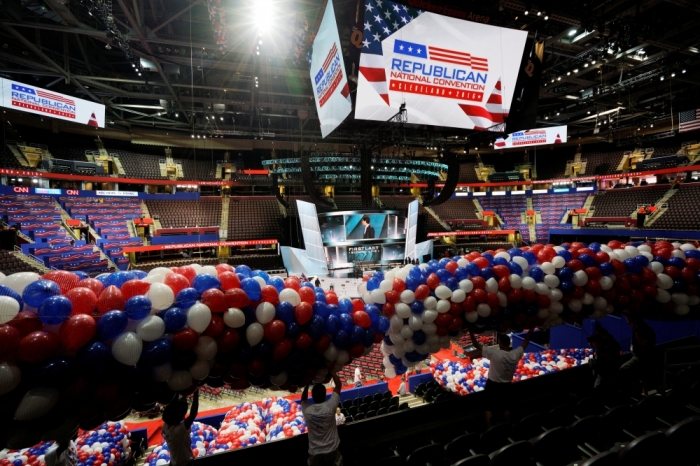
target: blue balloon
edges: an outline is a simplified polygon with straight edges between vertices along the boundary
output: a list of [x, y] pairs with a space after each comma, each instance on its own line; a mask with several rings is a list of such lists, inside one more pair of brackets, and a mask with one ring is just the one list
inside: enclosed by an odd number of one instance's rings
[[324, 332], [325, 326], [325, 322], [324, 318], [318, 315], [314, 315], [311, 319], [307, 325], [309, 335], [315, 340], [321, 337]]
[[261, 270], [254, 270], [252, 273], [252, 277], [258, 277], [262, 278], [265, 282], [265, 283], [269, 285], [270, 277], [265, 271]]
[[368, 329], [364, 329], [364, 335], [362, 341], [363, 346], [367, 347], [367, 348], [371, 347], [374, 343], [375, 331], [371, 328], [366, 328]]
[[439, 269], [436, 273], [436, 274], [440, 280], [440, 282], [444, 283], [448, 278], [452, 277], [452, 275], [448, 270], [444, 269]]
[[353, 309], [353, 305], [351, 300], [347, 298], [341, 298], [338, 303], [338, 307], [342, 314], [343, 313], [351, 313]]
[[376, 326], [376, 330], [380, 333], [384, 334], [385, 333], [389, 330], [390, 324], [390, 323], [389, 319], [385, 316], [380, 316], [378, 320], [378, 322]]
[[483, 253], [482, 256], [483, 257], [489, 262], [489, 266], [493, 266], [493, 264], [494, 256], [490, 253]]
[[241, 289], [243, 289], [248, 297], [252, 301], [257, 301], [261, 299], [261, 288], [259, 283], [255, 279], [249, 278], [245, 278], [241, 283]]
[[310, 282], [309, 281], [308, 281], [301, 282], [300, 287], [301, 288], [308, 288], [315, 289], [314, 285]]
[[384, 272], [378, 271], [373, 275], [376, 277], [380, 280], [380, 282], [384, 280], [385, 278]]
[[331, 334], [335, 334], [341, 327], [340, 318], [333, 315], [329, 315], [326, 320], [325, 325], [325, 329], [326, 333]]
[[422, 330], [418, 330], [413, 333], [412, 339], [415, 345], [422, 345], [426, 340], [426, 335]]
[[614, 270], [612, 264], [609, 262], [602, 262], [598, 266], [603, 276], [611, 275], [612, 274]]
[[389, 357], [390, 362], [395, 366], [399, 364], [401, 364], [401, 360], [402, 359], [398, 358], [392, 354], [390, 354]]
[[148, 276], [147, 272], [140, 270], [132, 270], [131, 272], [133, 276], [134, 279], [138, 279], [140, 280]]
[[[100, 373], [108, 369], [108, 365], [112, 357], [110, 349], [103, 343], [99, 342], [90, 342], [79, 350], [77, 357], [78, 362], [89, 371], [93, 373]], [[99, 323], [104, 318], [104, 314], [98, 322]], [[121, 312], [119, 311], [110, 311], [113, 312]]]
[[330, 314], [330, 310], [328, 307], [325, 302], [322, 302], [318, 301], [314, 303], [313, 308], [314, 314], [319, 316], [323, 318], [325, 320]]
[[75, 272], [71, 272], [79, 278], [79, 280], [82, 280], [86, 278], [89, 278], [89, 276], [86, 272], [80, 271], [73, 271]]
[[531, 268], [528, 275], [536, 281], [539, 282], [543, 281], [544, 273], [540, 267], [536, 266]]
[[558, 272], [558, 276], [561, 281], [570, 281], [573, 279], [574, 273], [573, 269], [570, 268], [565, 266], [561, 268]]
[[523, 274], [523, 270], [521, 266], [516, 262], [511, 261], [508, 265], [511, 274], [515, 274], [520, 276]]
[[561, 281], [558, 287], [562, 292], [564, 294], [572, 294], [575, 288], [574, 284], [570, 281]]
[[43, 301], [52, 296], [59, 296], [61, 293], [59, 285], [51, 280], [37, 280], [26, 286], [22, 294], [22, 298], [27, 305], [35, 308], [39, 308], [43, 302]]
[[373, 304], [365, 304], [364, 309], [365, 312], [370, 316], [379, 316], [380, 312], [378, 308]]
[[165, 312], [163, 318], [165, 324], [167, 328], [172, 331], [176, 331], [180, 330], [186, 326], [187, 320], [187, 313], [182, 308], [176, 307], [172, 307]]
[[315, 292], [315, 301], [318, 302], [326, 304], [326, 298], [325, 294], [321, 292], [322, 293], [317, 292], [316, 294]]
[[533, 265], [537, 263], [537, 255], [530, 251], [526, 251], [522, 253], [522, 257], [526, 259], [529, 265]]
[[280, 320], [287, 324], [293, 322], [295, 317], [295, 311], [294, 307], [291, 303], [287, 302], [281, 302], [276, 309], [276, 317]]
[[347, 349], [350, 341], [350, 336], [345, 330], [341, 329], [333, 335], [332, 340], [334, 344], [337, 348], [342, 350]]
[[146, 344], [139, 361], [143, 365], [152, 367], [164, 364], [170, 360], [171, 356], [171, 342], [166, 339], [157, 339]]
[[140, 320], [144, 318], [149, 315], [152, 307], [152, 303], [148, 297], [143, 295], [137, 295], [128, 299], [125, 304], [124, 310], [128, 316], [131, 320]]
[[354, 324], [354, 322], [350, 314], [341, 314], [340, 316], [341, 328], [347, 331], [351, 330]]
[[412, 291], [416, 291], [414, 290], [421, 284], [420, 282], [420, 278], [418, 278], [414, 277], [410, 275], [408, 276], [407, 276], [405, 281], [406, 285], [406, 288]]
[[415, 314], [420, 315], [423, 311], [424, 310], [424, 306], [422, 302], [418, 300], [416, 300], [411, 303], [410, 307], [413, 314]]
[[[387, 336], [386, 335], [383, 339], [384, 343], [388, 346], [392, 346], [394, 345], [390, 338]], [[389, 356], [391, 360], [391, 357], [392, 355]]]
[[184, 288], [178, 292], [175, 300], [175, 304], [179, 307], [187, 309], [194, 305], [199, 300], [201, 293], [193, 288]]
[[628, 258], [623, 261], [623, 262], [628, 273], [637, 273], [641, 272], [641, 264], [638, 262], [633, 258]]
[[364, 329], [356, 325], [354, 325], [351, 333], [350, 334], [350, 343], [354, 345], [355, 344], [360, 343], [364, 340], [365, 334]]
[[320, 287], [313, 287], [314, 293], [320, 293], [325, 295], [325, 291]]
[[523, 251], [521, 249], [517, 248], [512, 248], [508, 250], [508, 254], [512, 257], [521, 256], [523, 255]]
[[451, 259], [447, 258], [442, 258], [438, 263], [438, 268], [440, 269], [444, 269], [446, 265], [450, 262], [451, 262]]
[[109, 275], [110, 274], [104, 273], [106, 274], [101, 274], [95, 277], [97, 280], [104, 284]]
[[458, 279], [454, 277], [449, 277], [451, 278], [448, 278], [445, 284], [451, 291], [455, 291], [459, 286], [459, 281]]
[[413, 266], [409, 271], [408, 276], [416, 279], [420, 279], [422, 273], [420, 268], [417, 266]]
[[594, 257], [588, 254], [581, 254], [578, 258], [578, 260], [582, 262], [586, 267], [593, 267], [597, 265], [597, 263]]
[[668, 261], [668, 265], [671, 266], [678, 268], [680, 270], [685, 267], [685, 260], [679, 257], [671, 257]]
[[570, 262], [568, 261], [572, 260], [572, 254], [567, 250], [561, 250], [557, 252], [557, 255], [565, 259], [566, 262]]
[[501, 265], [508, 266], [509, 262], [503, 257], [496, 257], [495, 259], [494, 257], [493, 264], [494, 266], [499, 265]]
[[589, 249], [596, 253], [601, 251], [601, 244], [597, 242], [593, 242], [589, 244]]
[[300, 335], [302, 331], [302, 327], [298, 324], [295, 322], [290, 322], [287, 326], [286, 333], [288, 337], [293, 339]]
[[239, 265], [234, 269], [236, 274], [242, 274], [245, 278], [249, 278], [253, 277], [251, 268], [246, 265]]
[[435, 259], [431, 259], [427, 264], [428, 266], [433, 268], [437, 270], [439, 267], [439, 261]]
[[492, 267], [488, 266], [490, 267], [485, 267], [485, 268], [481, 270], [481, 276], [485, 279], [483, 280], [488, 280], [494, 276], [493, 272]]
[[129, 272], [123, 271], [112, 272], [106, 279], [104, 285], [109, 286], [113, 285], [119, 288], [127, 281], [133, 278], [133, 274]]
[[19, 304], [20, 311], [22, 310], [23, 306], [23, 300], [22, 298], [17, 292], [10, 288], [6, 286], [0, 285], [0, 296], [7, 296], [12, 298], [16, 300]]
[[372, 291], [379, 288], [380, 284], [380, 280], [377, 277], [373, 276], [366, 283], [367, 289], [368, 291]]
[[649, 265], [649, 260], [646, 256], [639, 254], [641, 255], [636, 256], [635, 259], [641, 266], [645, 267]]
[[472, 262], [470, 262], [466, 267], [467, 273], [471, 276], [481, 276], [481, 270], [480, 270], [478, 265]]
[[271, 277], [269, 280], [268, 284], [274, 287], [278, 292], [278, 293], [284, 290], [284, 282], [282, 278], [278, 277]]
[[455, 270], [454, 274], [454, 278], [455, 278], [459, 281], [466, 279], [468, 277], [468, 273], [466, 268], [464, 267], [459, 267]]
[[[200, 274], [194, 278], [192, 283], [192, 287], [196, 289], [200, 294], [205, 292], [206, 290], [214, 288], [218, 289], [221, 285], [220, 281], [212, 275], [208, 274]], [[249, 279], [244, 280], [251, 280], [256, 283], [259, 292], [260, 287], [256, 280]], [[248, 295], [252, 300], [259, 300], [259, 297], [254, 299]], [[243, 282], [241, 282], [241, 288], [243, 288]]]
[[700, 259], [700, 250], [696, 249], [692, 249], [694, 250], [690, 250], [684, 251], [686, 258], [691, 258]]
[[97, 327], [96, 332], [97, 338], [104, 341], [113, 339], [115, 338], [125, 331], [128, 323], [128, 317], [126, 313], [118, 310], [112, 310], [114, 311], [109, 311], [100, 317], [97, 321]]
[[75, 362], [71, 359], [61, 357], [49, 360], [38, 367], [33, 380], [34, 383], [42, 385], [53, 385], [60, 384], [66, 381], [66, 377], [70, 376], [75, 368]]
[[70, 300], [64, 296], [52, 296], [44, 299], [38, 309], [38, 317], [44, 324], [51, 325], [55, 325], [63, 322], [70, 317], [72, 309], [72, 304]]

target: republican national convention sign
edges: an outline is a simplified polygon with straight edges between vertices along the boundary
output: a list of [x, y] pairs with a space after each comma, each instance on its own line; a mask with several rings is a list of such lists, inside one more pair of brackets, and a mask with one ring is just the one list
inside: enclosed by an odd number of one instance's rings
[[310, 73], [317, 111], [321, 126], [321, 133], [324, 138], [334, 130], [347, 116], [351, 111], [352, 105], [348, 83], [341, 54], [341, 48], [332, 1], [328, 1], [326, 9], [318, 32], [313, 44]]
[[503, 123], [510, 107], [525, 43], [528, 32], [490, 26], [438, 15], [384, 0], [364, 0], [364, 28], [358, 80], [358, 92], [355, 115], [357, 119], [386, 121], [396, 114], [405, 101], [408, 123], [485, 130]]
[[531, 146], [555, 144], [563, 143], [567, 142], [567, 126], [557, 126], [553, 127], [534, 129], [512, 133], [505, 138], [498, 138], [494, 143], [494, 149], [505, 149]]
[[2, 95], [0, 99], [0, 105], [7, 108], [22, 111], [96, 127], [104, 127], [105, 121], [105, 105], [49, 91], [35, 86], [0, 78], [0, 85], [2, 89]]

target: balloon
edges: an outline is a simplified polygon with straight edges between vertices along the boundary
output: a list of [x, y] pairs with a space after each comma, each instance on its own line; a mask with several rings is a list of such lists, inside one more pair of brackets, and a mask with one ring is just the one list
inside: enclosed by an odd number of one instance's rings
[[59, 398], [59, 393], [57, 389], [45, 387], [38, 387], [29, 390], [24, 396], [15, 410], [14, 419], [18, 421], [27, 421], [39, 418], [50, 411], [56, 404]]
[[152, 308], [152, 301], [146, 296], [138, 295], [132, 297], [127, 300], [124, 306], [124, 310], [125, 312], [131, 320], [140, 320], [149, 315]]
[[223, 316], [224, 321], [227, 326], [233, 328], [239, 328], [245, 325], [245, 316], [243, 312], [239, 309], [235, 308], [230, 308]]
[[264, 333], [263, 326], [258, 323], [253, 323], [247, 327], [246, 332], [246, 338], [250, 346], [255, 346], [262, 341]]
[[45, 325], [54, 325], [59, 324], [66, 320], [70, 317], [72, 309], [72, 305], [69, 299], [63, 296], [50, 296], [43, 301], [37, 312], [39, 318]]
[[96, 335], [97, 327], [95, 320], [91, 316], [84, 314], [78, 314], [72, 316], [62, 324], [59, 333], [59, 338], [64, 348], [70, 352], [76, 351], [90, 341]]
[[116, 286], [112, 285], [102, 291], [98, 298], [97, 308], [100, 315], [112, 310], [124, 310], [126, 300], [124, 298], [120, 290]]
[[[167, 364], [170, 367], [169, 361], [171, 357], [171, 342], [166, 339], [157, 339], [148, 343], [147, 343], [139, 360], [139, 364], [152, 367], [159, 367], [168, 370], [162, 367]], [[158, 378], [163, 379], [165, 374], [159, 373]]]
[[[33, 272], [22, 272], [18, 273], [15, 273], [8, 276], [2, 280], [2, 286], [8, 287], [21, 296], [25, 288], [31, 283], [36, 281], [40, 279], [40, 277], [37, 273]], [[38, 307], [37, 305], [32, 307]]]
[[[175, 299], [174, 290], [169, 286], [163, 283], [155, 283], [151, 285], [146, 297], [150, 300], [151, 308], [158, 311], [167, 309], [173, 305]], [[130, 318], [135, 319], [135, 318], [130, 316]], [[131, 300], [132, 298], [126, 304]]]
[[241, 287], [251, 301], [257, 301], [261, 299], [261, 287], [259, 283], [254, 279], [250, 278], [247, 278], [241, 281]]
[[164, 334], [166, 326], [165, 321], [160, 317], [155, 315], [151, 315], [146, 317], [137, 324], [136, 333], [141, 340], [149, 342], [159, 339]]
[[142, 340], [138, 337], [136, 333], [130, 332], [125, 332], [117, 337], [112, 344], [112, 354], [115, 360], [127, 366], [134, 366], [139, 360], [143, 347]]
[[92, 289], [85, 287], [74, 287], [65, 294], [65, 297], [69, 299], [72, 305], [72, 314], [92, 314], [96, 307], [98, 299], [97, 295]]
[[182, 309], [178, 307], [174, 307], [167, 310], [163, 315], [163, 320], [166, 328], [172, 331], [177, 331], [182, 329], [187, 323], [187, 313]]
[[175, 348], [176, 349], [182, 352], [193, 350], [196, 346], [200, 337], [197, 332], [190, 328], [189, 328], [178, 331], [174, 334], [172, 342]]
[[4, 324], [11, 321], [13, 319], [18, 315], [20, 311], [21, 305], [15, 298], [8, 296], [4, 296], [0, 295], [0, 325]]
[[199, 299], [201, 294], [197, 290], [193, 288], [186, 288], [177, 293], [175, 301], [175, 305], [180, 308], [187, 309], [194, 305]]
[[204, 273], [196, 276], [192, 282], [192, 287], [197, 290], [200, 294], [211, 288], [219, 288], [221, 284], [219, 280], [213, 275]]
[[188, 310], [187, 315], [187, 324], [190, 328], [199, 333], [203, 332], [208, 326], [211, 319], [211, 311], [204, 303], [197, 303]]
[[193, 381], [192, 376], [189, 371], [181, 370], [173, 371], [173, 372], [170, 378], [167, 383], [168, 387], [172, 390], [178, 392], [186, 389], [191, 386]]
[[217, 289], [210, 289], [201, 294], [201, 299], [202, 303], [206, 305], [213, 313], [223, 313], [227, 308], [226, 298], [224, 293]]
[[213, 338], [205, 336], [201, 336], [194, 349], [195, 353], [199, 360], [207, 361], [212, 360], [216, 356], [218, 348], [216, 341]]
[[[61, 292], [59, 285], [50, 280], [38, 280], [28, 284], [24, 289], [22, 295], [22, 300], [28, 305], [37, 308], [39, 308], [44, 301], [49, 298], [55, 296], [59, 296]], [[5, 283], [8, 282], [6, 278]]]
[[264, 326], [264, 338], [268, 341], [275, 343], [282, 340], [284, 338], [286, 331], [286, 325], [280, 320], [272, 320]]
[[240, 288], [240, 281], [238, 277], [234, 272], [230, 271], [225, 271], [219, 274], [217, 278], [218, 278], [221, 284], [221, 290], [225, 291], [236, 288]]
[[16, 365], [6, 362], [4, 363], [0, 363], [0, 396], [10, 392], [18, 386], [21, 380], [21, 371]]
[[[255, 313], [257, 321], [261, 324], [264, 325], [270, 322], [274, 319], [275, 315], [275, 309], [274, 305], [268, 302], [261, 302], [257, 307]], [[301, 288], [304, 289], [309, 289], [307, 288]]]

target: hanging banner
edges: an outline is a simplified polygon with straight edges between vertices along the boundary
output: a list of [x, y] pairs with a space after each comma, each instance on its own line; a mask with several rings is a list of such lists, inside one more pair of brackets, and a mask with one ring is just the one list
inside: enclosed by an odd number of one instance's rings
[[0, 85], [2, 89], [2, 96], [0, 100], [0, 106], [16, 110], [83, 124], [95, 127], [103, 128], [105, 124], [105, 105], [50, 91], [34, 86], [6, 79], [0, 78]]
[[494, 149], [503, 149], [552, 144], [558, 144], [567, 142], [567, 125], [553, 127], [541, 128], [511, 133], [505, 138], [498, 138], [494, 143]]

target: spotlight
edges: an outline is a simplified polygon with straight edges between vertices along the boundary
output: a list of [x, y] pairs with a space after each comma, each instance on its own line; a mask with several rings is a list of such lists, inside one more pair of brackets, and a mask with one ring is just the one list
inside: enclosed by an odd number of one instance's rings
[[545, 120], [549, 120], [547, 119], [549, 118], [547, 114], [545, 117]]
[[597, 64], [596, 63], [596, 60], [592, 60], [591, 63], [593, 65]]
[[588, 111], [587, 114], [590, 115], [591, 113], [592, 112]]
[[253, 4], [253, 11], [254, 21], [258, 28], [262, 32], [266, 31], [271, 24], [273, 18], [271, 13], [274, 11], [271, 0], [256, 0]]
[[660, 77], [661, 82], [662, 81], [666, 78], [662, 75], [661, 77]]
[[570, 76], [571, 75], [571, 71], [568, 71], [567, 74], [567, 76]]
[[175, 115], [176, 118], [179, 117], [179, 113], [176, 112]]
[[192, 133], [191, 138], [195, 138], [195, 135], [193, 134]]
[[555, 78], [552, 77], [551, 79], [551, 83], [554, 83], [555, 82]]
[[590, 65], [587, 63], [588, 62], [584, 63], [584, 67], [588, 67]]
[[652, 129], [654, 127], [654, 123], [651, 123], [650, 126]]
[[557, 81], [561, 81], [561, 76], [558, 76], [557, 79]]
[[529, 15], [529, 11], [527, 9], [524, 11], [524, 15], [527, 15], [525, 16]]
[[223, 121], [224, 120], [223, 115], [221, 118], [220, 116], [220, 121]]
[[556, 115], [559, 116], [560, 115], [560, 111], [559, 113], [558, 111]]
[[686, 69], [683, 69], [682, 72], [684, 75], [686, 73]]
[[537, 14], [537, 16], [541, 16], [541, 11], [538, 11]]
[[573, 71], [574, 73], [578, 73], [579, 71], [578, 67], [577, 69], [576, 67]]
[[569, 31], [568, 36], [570, 37], [574, 36], [577, 33], [577, 29], [573, 29]]
[[545, 15], [544, 18], [545, 22], [546, 21], [549, 19], [548, 15]]
[[640, 131], [641, 129], [642, 128], [638, 126], [637, 131]]
[[672, 72], [671, 75], [671, 77], [675, 77], [675, 72]]

